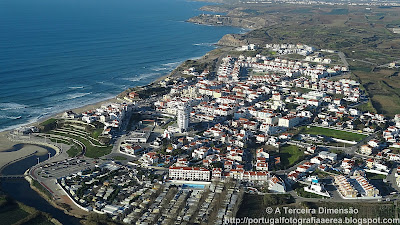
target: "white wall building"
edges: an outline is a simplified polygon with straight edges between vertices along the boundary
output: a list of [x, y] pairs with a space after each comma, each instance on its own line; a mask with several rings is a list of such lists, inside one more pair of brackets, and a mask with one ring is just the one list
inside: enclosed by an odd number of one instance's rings
[[182, 180], [196, 180], [209, 181], [210, 179], [210, 172], [208, 169], [195, 167], [170, 167], [169, 170], [169, 176], [171, 179]]
[[178, 127], [181, 131], [186, 131], [189, 126], [189, 118], [190, 114], [189, 113], [189, 108], [185, 105], [181, 105], [183, 106], [179, 106], [178, 109], [177, 121]]

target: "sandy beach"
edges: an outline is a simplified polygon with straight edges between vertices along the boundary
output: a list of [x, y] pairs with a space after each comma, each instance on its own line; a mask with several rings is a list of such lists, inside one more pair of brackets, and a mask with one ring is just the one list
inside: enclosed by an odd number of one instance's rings
[[40, 155], [47, 154], [47, 150], [41, 147], [33, 145], [29, 145], [29, 144], [25, 145], [20, 149], [16, 151], [8, 152], [4, 152], [11, 149], [14, 145], [18, 144], [18, 142], [14, 142], [9, 140], [6, 136], [7, 132], [3, 132], [1, 133], [0, 134], [0, 169], [8, 163], [15, 160], [22, 159], [32, 154]]
[[[43, 148], [36, 146], [27, 144], [22, 148], [16, 151], [10, 152], [4, 152], [11, 149], [12, 149], [14, 145], [24, 143], [22, 142], [14, 141], [10, 141], [7, 137], [11, 130], [12, 129], [0, 132], [0, 169], [9, 162], [14, 161], [18, 159], [22, 159], [34, 153], [39, 155], [42, 154], [46, 154], [47, 150]], [[93, 110], [100, 107], [102, 105], [108, 103], [119, 102], [121, 101], [117, 99], [117, 95], [115, 97], [97, 102], [97, 103], [86, 105], [79, 107], [71, 109], [65, 109], [65, 111], [55, 114], [42, 118], [34, 123], [27, 124], [23, 126], [38, 126], [42, 122], [50, 118], [54, 118], [61, 117], [64, 112], [70, 110], [78, 114], [86, 111]], [[160, 77], [151, 83], [155, 83], [168, 77], [171, 76], [171, 73], [164, 76]]]

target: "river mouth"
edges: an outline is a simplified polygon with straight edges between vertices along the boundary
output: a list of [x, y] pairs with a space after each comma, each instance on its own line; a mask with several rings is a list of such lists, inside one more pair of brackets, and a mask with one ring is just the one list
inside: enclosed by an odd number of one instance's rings
[[36, 192], [30, 188], [30, 184], [26, 180], [22, 179], [2, 179], [1, 182], [1, 190], [6, 193], [10, 197], [24, 204], [43, 212], [49, 213], [50, 215], [61, 223], [67, 225], [81, 225], [80, 220], [72, 216], [67, 215], [61, 210], [56, 208], [51, 205]]
[[[38, 145], [32, 145], [38, 147], [38, 151], [35, 154], [15, 162], [3, 168], [3, 169], [0, 174], [7, 175], [20, 175], [24, 174], [25, 171], [31, 167], [37, 164], [38, 160], [40, 161], [38, 162], [42, 162], [48, 159], [49, 155], [42, 150], [44, 149], [49, 153], [51, 157], [55, 155], [56, 151], [52, 148], [46, 146]], [[20, 149], [26, 145], [22, 144], [21, 148]]]
[[[26, 205], [33, 207], [38, 210], [44, 212], [49, 213], [52, 217], [56, 219], [63, 224], [70, 225], [79, 225], [81, 224], [79, 219], [72, 216], [67, 215], [61, 210], [52, 206], [35, 191], [31, 189], [30, 184], [24, 179], [1, 179], [0, 184], [1, 190], [6, 194], [12, 198]], [[38, 158], [41, 163], [49, 158], [49, 155], [47, 153], [43, 153], [43, 150], [39, 150], [34, 154], [30, 156], [7, 166], [1, 171], [2, 175], [22, 175], [28, 169], [37, 164]], [[38, 145], [33, 145], [41, 148], [46, 150], [52, 156], [56, 155], [56, 151], [50, 147]], [[6, 151], [16, 151], [15, 149], [19, 148], [20, 149], [26, 145], [23, 144], [13, 145], [13, 148]]]
[[21, 150], [25, 145], [26, 144], [16, 144], [12, 146], [13, 147], [7, 150], [3, 151], [0, 152], [13, 152]]

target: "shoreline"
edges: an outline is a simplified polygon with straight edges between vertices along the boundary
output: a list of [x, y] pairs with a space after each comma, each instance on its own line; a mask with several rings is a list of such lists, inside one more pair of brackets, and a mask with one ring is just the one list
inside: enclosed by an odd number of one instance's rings
[[[73, 108], [69, 108], [65, 109], [61, 112], [58, 112], [47, 115], [40, 118], [33, 122], [29, 122], [18, 125], [14, 125], [10, 127], [0, 131], [0, 136], [5, 135], [10, 132], [21, 127], [37, 126], [41, 123], [51, 118], [56, 118], [61, 116], [64, 112], [68, 111], [72, 111], [75, 113], [82, 113], [82, 112], [98, 108], [99, 107], [103, 104], [109, 103], [113, 103], [119, 101], [118, 96], [130, 89], [141, 88], [154, 85], [159, 82], [173, 76], [174, 71], [178, 68], [183, 65], [183, 63], [187, 60], [185, 60], [177, 66], [170, 72], [169, 73], [159, 77], [152, 81], [147, 84], [135, 86], [130, 87], [121, 91], [117, 94], [111, 97], [97, 101], [93, 103], [86, 104]], [[199, 57], [196, 58], [199, 59], [205, 56], [203, 55]], [[204, 54], [208, 54], [210, 52], [208, 52]], [[0, 143], [1, 141], [1, 136], [0, 138]]]
[[[71, 108], [67, 108], [62, 111], [52, 113], [33, 119], [35, 121], [28, 121], [24, 123], [20, 124], [13, 125], [4, 129], [0, 130], [0, 134], [4, 134], [19, 128], [21, 127], [36, 126], [41, 123], [51, 118], [56, 118], [60, 116], [67, 111], [72, 111], [76, 113], [80, 113], [87, 110], [94, 109], [99, 106], [106, 103], [110, 102], [110, 103], [118, 101], [118, 96], [123, 93], [130, 89], [139, 88], [155, 85], [157, 83], [169, 77], [174, 77], [176, 70], [180, 67], [188, 60], [197, 60], [201, 59], [212, 51], [218, 49], [223, 48], [223, 45], [218, 45], [218, 42], [226, 35], [231, 35], [237, 33], [228, 33], [218, 39], [213, 45], [217, 47], [208, 51], [202, 55], [184, 59], [181, 63], [174, 68], [168, 73], [156, 78], [148, 83], [136, 86], [132, 86], [120, 91], [118, 94], [97, 101], [93, 100], [95, 102], [88, 103], [84, 103], [79, 106]], [[197, 23], [189, 21], [191, 17], [184, 22], [194, 24], [198, 26], [216, 26], [218, 25], [205, 24]], [[244, 30], [236, 34], [244, 34], [252, 31], [244, 27], [236, 27]], [[201, 2], [214, 4], [214, 1], [205, 0], [203, 1], [194, 1], [197, 2]], [[227, 25], [222, 25], [225, 27], [234, 27]]]
[[[117, 97], [130, 89], [141, 88], [148, 86], [152, 86], [168, 78], [173, 77], [176, 70], [183, 65], [186, 61], [191, 59], [187, 59], [181, 63], [177, 66], [169, 73], [159, 77], [152, 81], [147, 84], [129, 87], [129, 88], [123, 90], [117, 94], [112, 97], [107, 98], [96, 102], [87, 104], [73, 108], [69, 108], [65, 109], [61, 112], [53, 113], [42, 117], [33, 122], [29, 122], [19, 125], [15, 125], [4, 130], [0, 131], [0, 135], [4, 135], [12, 131], [21, 127], [36, 126], [45, 121], [51, 118], [56, 118], [61, 116], [64, 112], [68, 111], [72, 111], [77, 114], [100, 107], [103, 104], [116, 102], [122, 100]], [[201, 56], [195, 58], [197, 60], [202, 58], [213, 50], [221, 48], [223, 46], [219, 46], [218, 48], [213, 49]], [[1, 142], [1, 137], [0, 140]]]
[[[60, 118], [63, 113], [67, 111], [72, 111], [75, 113], [79, 114], [85, 111], [92, 110], [98, 108], [103, 104], [124, 101], [126, 101], [118, 97], [130, 90], [134, 89], [138, 89], [146, 87], [152, 87], [169, 78], [172, 79], [180, 76], [179, 70], [184, 64], [188, 60], [198, 60], [202, 59], [213, 51], [219, 49], [224, 48], [224, 45], [218, 45], [216, 41], [215, 48], [211, 49], [200, 56], [185, 59], [169, 72], [154, 79], [146, 84], [136, 86], [132, 86], [122, 90], [117, 94], [111, 97], [90, 103], [87, 104], [83, 103], [83, 105], [72, 108], [66, 108], [59, 112], [51, 113], [36, 119], [35, 121], [28, 121], [24, 123], [11, 126], [0, 131], [0, 143], [2, 143], [4, 139], [8, 140], [7, 135], [14, 130], [22, 127], [37, 126], [41, 123], [49, 119], [54, 118]], [[86, 213], [82, 209], [81, 213], [74, 213], [75, 209], [71, 212], [59, 205], [59, 201], [51, 198], [39, 189], [33, 185], [33, 180], [34, 178], [29, 175], [24, 178], [29, 184], [30, 188], [37, 193], [52, 206], [62, 211], [66, 214], [74, 217], [81, 220], [85, 218]], [[10, 165], [31, 155], [27, 155], [21, 159], [11, 160], [7, 165]], [[12, 144], [20, 144], [25, 142], [14, 140]], [[224, 37], [222, 36], [218, 41]], [[197, 24], [200, 25], [205, 25], [203, 24]], [[0, 153], [2, 152], [0, 148]], [[71, 204], [65, 203], [69, 205]], [[244, 32], [247, 33], [248, 31]]]

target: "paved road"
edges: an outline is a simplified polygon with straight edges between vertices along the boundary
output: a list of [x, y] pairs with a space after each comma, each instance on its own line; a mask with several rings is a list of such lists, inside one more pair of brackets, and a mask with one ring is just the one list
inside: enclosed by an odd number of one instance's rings
[[400, 193], [400, 188], [397, 184], [395, 175], [397, 171], [397, 165], [398, 167], [397, 163], [394, 163], [393, 167], [389, 173], [386, 179], [387, 179], [387, 183], [398, 192]]
[[349, 65], [347, 61], [344, 53], [342, 52], [338, 52], [338, 55], [345, 66], [348, 67]]

